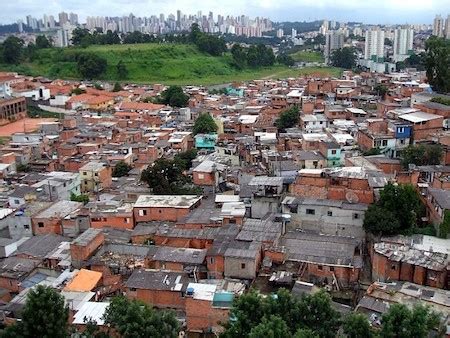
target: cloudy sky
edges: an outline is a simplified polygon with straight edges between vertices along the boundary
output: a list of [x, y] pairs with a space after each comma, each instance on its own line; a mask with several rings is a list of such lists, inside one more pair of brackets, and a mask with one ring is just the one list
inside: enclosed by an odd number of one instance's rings
[[367, 23], [389, 24], [394, 23], [431, 23], [436, 14], [447, 15], [450, 11], [450, 0], [205, 0], [201, 1], [197, 0], [49, 0], [45, 1], [33, 0], [1, 0], [0, 23], [12, 23], [30, 14], [39, 18], [45, 13], [56, 15], [61, 11], [78, 13], [83, 23], [86, 16], [92, 15], [111, 16], [119, 16], [131, 13], [140, 16], [148, 16], [161, 13], [167, 14], [175, 13], [178, 8], [184, 13], [193, 14], [200, 10], [204, 12], [212, 11], [216, 14], [233, 15], [245, 14], [251, 16], [263, 16], [268, 17], [274, 21], [308, 21], [325, 18], [340, 21], [361, 21]]

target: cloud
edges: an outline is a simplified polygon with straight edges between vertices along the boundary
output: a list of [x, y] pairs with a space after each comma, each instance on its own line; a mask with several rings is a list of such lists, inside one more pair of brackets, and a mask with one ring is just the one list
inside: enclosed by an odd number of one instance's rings
[[23, 19], [29, 14], [39, 18], [44, 14], [51, 14], [57, 17], [58, 12], [62, 11], [78, 13], [83, 20], [88, 15], [99, 16], [120, 16], [132, 13], [139, 16], [146, 16], [175, 13], [178, 8], [184, 13], [193, 14], [200, 10], [205, 14], [212, 10], [215, 14], [261, 16], [268, 17], [275, 21], [290, 20], [332, 19], [343, 21], [361, 21], [371, 23], [430, 23], [435, 14], [439, 13], [446, 15], [450, 10], [448, 0], [376, 0], [258, 0], [205, 0], [201, 2], [197, 0], [56, 0], [46, 1], [44, 7], [40, 1], [32, 0], [25, 0], [7, 1], [3, 0], [0, 22], [7, 23]]

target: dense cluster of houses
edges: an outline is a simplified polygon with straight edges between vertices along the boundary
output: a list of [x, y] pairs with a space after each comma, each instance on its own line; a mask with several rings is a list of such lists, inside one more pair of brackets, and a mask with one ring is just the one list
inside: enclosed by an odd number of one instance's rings
[[[228, 94], [211, 94], [203, 87], [184, 87], [190, 98], [188, 107], [178, 108], [147, 102], [165, 89], [163, 85], [129, 85], [116, 92], [86, 84], [27, 77], [9, 73], [0, 74], [0, 129], [25, 116], [28, 105], [60, 115], [60, 120], [42, 122], [36, 131], [14, 133], [0, 148], [0, 319], [7, 323], [19, 319], [28, 292], [39, 284], [50, 285], [64, 296], [70, 309], [72, 324], [83, 327], [83, 318], [92, 318], [103, 326], [102, 316], [112, 295], [122, 294], [131, 299], [139, 299], [160, 309], [174, 309], [188, 334], [213, 334], [221, 331], [234, 299], [254, 285], [264, 293], [286, 285], [295, 293], [311, 292], [319, 285], [337, 297], [361, 289], [344, 300], [351, 307], [336, 303], [341, 311], [360, 311], [376, 326], [391, 304], [423, 302], [442, 314], [442, 321], [450, 326], [450, 240], [424, 235], [373, 238], [368, 242], [363, 226], [366, 209], [378, 199], [384, 186], [389, 183], [409, 183], [416, 187], [427, 210], [424, 222], [439, 227], [450, 207], [450, 106], [430, 101], [437, 96], [449, 100], [449, 96], [434, 94], [424, 80], [422, 73], [412, 71], [390, 75], [344, 72], [342, 79], [307, 77], [278, 80], [257, 80], [225, 87]], [[191, 169], [185, 173], [204, 191], [202, 195], [155, 195], [141, 179], [141, 172], [160, 158], [169, 158], [194, 148], [198, 150]], [[443, 154], [440, 165], [402, 167], [400, 155], [407, 146], [420, 143], [441, 145]], [[192, 127], [197, 116], [208, 111], [218, 126], [217, 133], [192, 135]], [[293, 106], [299, 107], [299, 124], [281, 131], [274, 126], [280, 113]], [[112, 177], [116, 164], [123, 161], [133, 168], [126, 176]], [[379, 84], [386, 86], [387, 94], [381, 99], [372, 89]], [[74, 196], [87, 195], [90, 201], [79, 202]], [[363, 155], [375, 148], [379, 150], [377, 155]]]

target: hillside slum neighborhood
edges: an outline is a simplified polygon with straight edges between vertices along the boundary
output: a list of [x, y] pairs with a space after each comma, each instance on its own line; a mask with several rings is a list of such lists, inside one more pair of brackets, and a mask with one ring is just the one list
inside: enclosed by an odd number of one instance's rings
[[[14, 124], [20, 126], [0, 147], [0, 319], [5, 323], [20, 319], [27, 293], [38, 285], [49, 285], [63, 295], [70, 309], [72, 324], [82, 327], [87, 316], [103, 326], [102, 316], [113, 295], [121, 294], [131, 299], [138, 299], [160, 309], [174, 309], [187, 334], [220, 333], [235, 299], [252, 287], [266, 295], [283, 286], [295, 294], [311, 293], [324, 287], [332, 296], [340, 312], [359, 311], [375, 325], [392, 304], [426, 304], [439, 312], [450, 333], [450, 240], [428, 235], [368, 237], [363, 226], [365, 212], [380, 196], [380, 191], [389, 183], [410, 183], [417, 189], [426, 209], [425, 223], [438, 227], [450, 205], [450, 106], [431, 101], [434, 97], [449, 98], [432, 92], [422, 73], [412, 70], [399, 74], [344, 73], [341, 79], [308, 77], [234, 83], [214, 91], [204, 87], [187, 86], [182, 88], [189, 97], [188, 107], [180, 108], [148, 102], [166, 89], [164, 85], [126, 85], [114, 93], [110, 84], [100, 89], [93, 84], [28, 77], [13, 73], [0, 73], [0, 130]], [[186, 174], [203, 193], [195, 195], [156, 195], [141, 178], [141, 172], [161, 158], [169, 159], [194, 148], [197, 154]], [[440, 165], [402, 166], [400, 154], [409, 144], [440, 144], [444, 150]], [[20, 129], [30, 107], [54, 114], [58, 119], [39, 121], [35, 130]], [[299, 107], [299, 121], [294, 127], [279, 131], [275, 123], [281, 112], [293, 106]], [[193, 135], [193, 125], [199, 114], [207, 112], [218, 126], [216, 133]], [[124, 162], [132, 168], [126, 176], [112, 177], [118, 162]], [[387, 92], [383, 98], [372, 89], [379, 84], [386, 86]], [[72, 197], [87, 195], [89, 200], [77, 201]], [[376, 147], [378, 154], [366, 155]]]

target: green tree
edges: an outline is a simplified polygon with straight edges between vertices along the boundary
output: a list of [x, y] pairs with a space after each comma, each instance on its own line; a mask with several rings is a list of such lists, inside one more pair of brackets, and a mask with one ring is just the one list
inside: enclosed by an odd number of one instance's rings
[[197, 150], [195, 149], [191, 149], [184, 152], [179, 153], [175, 155], [174, 160], [177, 164], [182, 170], [189, 170], [192, 166], [192, 161], [196, 158], [197, 154]]
[[22, 54], [24, 44], [23, 40], [14, 36], [10, 36], [4, 41], [3, 46], [3, 60], [7, 63], [12, 64], [16, 64], [20, 63], [20, 61]]
[[65, 338], [69, 336], [68, 331], [68, 320], [69, 310], [65, 303], [64, 297], [50, 287], [39, 285], [28, 293], [26, 302], [22, 312], [22, 321], [16, 323], [6, 329], [2, 334], [3, 337], [32, 338], [45, 338], [43, 337]]
[[217, 131], [218, 127], [213, 118], [207, 113], [201, 113], [197, 118], [195, 122], [193, 127], [193, 131], [194, 135], [201, 134], [215, 133]]
[[118, 92], [122, 90], [123, 90], [123, 89], [119, 82], [116, 82], [114, 85], [113, 90], [111, 91], [116, 92]]
[[417, 192], [413, 186], [409, 184], [405, 184], [395, 185], [389, 182], [380, 193], [380, 199], [376, 204], [369, 206], [364, 218], [364, 228], [368, 231], [375, 234], [395, 235], [401, 233], [409, 234], [417, 225], [418, 220], [424, 215], [424, 207]]
[[243, 69], [246, 67], [246, 63], [247, 55], [245, 49], [241, 45], [236, 43], [231, 48], [231, 53], [233, 60], [233, 64], [239, 69]]
[[289, 55], [285, 53], [283, 53], [277, 56], [277, 61], [279, 64], [283, 64], [287, 66], [293, 66], [295, 63], [294, 59]]
[[343, 331], [348, 338], [371, 338], [375, 336], [372, 328], [366, 316], [362, 314], [356, 313], [351, 313], [344, 319], [343, 326]]
[[309, 329], [299, 329], [295, 334], [293, 337], [296, 338], [321, 338], [315, 332]]
[[411, 310], [403, 304], [393, 304], [389, 309], [382, 317], [382, 329], [381, 327], [380, 337], [385, 338], [399, 338], [422, 337], [424, 338], [429, 336], [430, 331], [438, 327], [440, 323], [438, 315], [430, 310], [429, 308], [419, 305], [417, 305]]
[[112, 174], [113, 177], [119, 177], [126, 176], [128, 173], [132, 168], [131, 166], [122, 160], [115, 165]]
[[198, 24], [196, 23], [195, 23], [191, 25], [191, 29], [190, 31], [189, 38], [192, 43], [196, 44], [199, 38], [203, 33], [202, 33]]
[[425, 65], [428, 81], [434, 91], [444, 94], [450, 92], [450, 40], [447, 40], [433, 36], [426, 41], [425, 46], [426, 53], [425, 56]]
[[436, 165], [440, 164], [443, 154], [443, 150], [441, 145], [437, 144], [419, 144], [417, 145], [410, 145], [403, 150], [401, 154], [401, 160], [403, 167], [407, 169], [411, 163], [418, 166], [425, 165]]
[[289, 109], [282, 112], [279, 117], [275, 122], [276, 127], [280, 130], [283, 130], [287, 128], [291, 128], [297, 125], [299, 120], [299, 111], [297, 106], [294, 106]]
[[285, 338], [291, 336], [288, 328], [285, 322], [278, 316], [271, 315], [268, 319], [267, 317], [263, 318], [261, 322], [256, 326], [252, 328], [248, 336], [250, 338], [260, 338], [264, 337], [269, 338]]
[[169, 105], [173, 107], [186, 107], [188, 103], [189, 99], [189, 96], [183, 92], [183, 89], [179, 86], [171, 86], [165, 90], [161, 95], [161, 102], [165, 104]]
[[120, 80], [124, 80], [128, 78], [128, 70], [126, 66], [121, 59], [117, 64], [116, 67], [117, 78]]
[[119, 334], [124, 338], [141, 338], [154, 337], [177, 338], [180, 330], [179, 324], [173, 312], [171, 311], [155, 310], [146, 304], [136, 300], [129, 300], [123, 296], [113, 298], [104, 315], [105, 323], [116, 329]]
[[86, 47], [87, 45], [91, 44], [92, 40], [91, 39], [91, 35], [88, 29], [78, 27], [73, 30], [72, 34], [72, 38], [71, 40], [73, 45]]
[[36, 47], [39, 49], [49, 48], [52, 47], [52, 44], [50, 40], [44, 35], [38, 35], [36, 38]]
[[107, 66], [107, 61], [106, 59], [95, 54], [88, 53], [90, 54], [82, 54], [78, 56], [77, 61], [77, 67], [78, 71], [83, 78], [88, 79], [92, 79], [97, 78], [103, 74], [106, 70]]
[[333, 66], [342, 68], [347, 69], [351, 69], [355, 67], [356, 65], [356, 60], [357, 58], [355, 49], [352, 47], [343, 47], [345, 48], [338, 49], [332, 52], [331, 57], [331, 63]]
[[387, 94], [388, 90], [388, 89], [385, 85], [379, 84], [374, 87], [374, 90], [377, 94], [379, 96], [382, 98]]
[[85, 91], [87, 90], [85, 90], [81, 88], [77, 87], [73, 89], [72, 88], [71, 94], [79, 95], [87, 92]]
[[71, 193], [70, 198], [70, 200], [76, 202], [80, 202], [84, 204], [87, 204], [89, 201], [89, 196], [84, 194], [77, 195], [73, 193]]
[[444, 218], [442, 222], [439, 227], [439, 237], [446, 239], [450, 233], [450, 211], [448, 210], [447, 209], [444, 213]]

